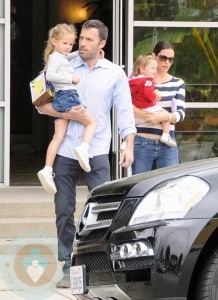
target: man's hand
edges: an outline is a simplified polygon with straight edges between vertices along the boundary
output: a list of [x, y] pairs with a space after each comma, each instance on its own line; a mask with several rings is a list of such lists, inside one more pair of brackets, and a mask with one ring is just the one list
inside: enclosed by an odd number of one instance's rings
[[63, 114], [67, 114], [67, 119], [69, 119], [83, 123], [85, 120], [87, 116], [87, 109], [82, 105], [78, 105], [80, 106], [76, 106], [72, 108], [66, 113]]
[[38, 107], [40, 113], [41, 112], [43, 114], [58, 118], [60, 118], [77, 121], [83, 123], [86, 118], [87, 113], [87, 109], [82, 105], [80, 105], [73, 107], [70, 111], [66, 112], [57, 112], [53, 107], [51, 103], [49, 103], [42, 106]]
[[123, 167], [126, 168], [130, 167], [132, 165], [134, 157], [133, 152], [133, 151], [128, 148], [127, 148], [121, 152], [121, 156], [119, 164]]
[[122, 167], [127, 168], [131, 166], [133, 162], [134, 158], [134, 152], [133, 154], [134, 144], [134, 134], [129, 134], [129, 135], [125, 137], [125, 141], [121, 144], [121, 150], [120, 161], [119, 163]]

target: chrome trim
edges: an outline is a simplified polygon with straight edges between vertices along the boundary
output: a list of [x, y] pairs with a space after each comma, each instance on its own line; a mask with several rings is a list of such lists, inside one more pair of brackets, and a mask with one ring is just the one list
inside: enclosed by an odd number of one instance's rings
[[120, 204], [120, 202], [113, 202], [111, 203], [105, 203], [97, 204], [96, 202], [96, 206], [92, 208], [93, 212], [97, 213], [102, 212], [116, 210], [119, 208]]
[[114, 202], [110, 203], [88, 203], [84, 209], [79, 222], [78, 230], [78, 234], [81, 236], [87, 236], [92, 230], [96, 230], [100, 229], [109, 228], [113, 220], [114, 219], [100, 220], [98, 222], [98, 215], [101, 213], [113, 211], [117, 211], [120, 205], [120, 202]]

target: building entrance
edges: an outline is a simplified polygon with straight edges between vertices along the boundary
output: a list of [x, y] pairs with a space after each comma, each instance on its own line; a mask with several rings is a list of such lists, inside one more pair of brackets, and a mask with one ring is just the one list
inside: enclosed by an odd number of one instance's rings
[[[43, 62], [42, 57], [48, 30], [57, 23], [66, 22], [75, 24], [79, 33], [82, 22], [86, 19], [91, 18], [101, 19], [109, 28], [110, 33], [108, 42], [105, 48], [105, 55], [109, 60], [114, 60], [113, 29], [113, 25], [118, 23], [114, 20], [119, 16], [115, 12], [120, 8], [118, 4], [123, 1], [93, 1], [79, 0], [75, 1], [61, 0], [32, 0], [27, 2], [24, 0], [17, 1], [11, 0], [11, 101], [11, 108], [10, 121], [11, 125], [10, 144], [10, 185], [40, 185], [36, 175], [37, 171], [43, 167], [46, 149], [53, 133], [53, 119], [39, 114], [33, 106], [31, 102], [29, 83], [43, 68]], [[111, 156], [111, 162], [113, 165], [117, 163], [116, 154], [117, 141], [116, 145], [112, 147]], [[115, 177], [118, 172], [114, 171]], [[77, 49], [77, 45], [75, 45], [75, 50]], [[116, 54], [116, 62], [118, 59]]]

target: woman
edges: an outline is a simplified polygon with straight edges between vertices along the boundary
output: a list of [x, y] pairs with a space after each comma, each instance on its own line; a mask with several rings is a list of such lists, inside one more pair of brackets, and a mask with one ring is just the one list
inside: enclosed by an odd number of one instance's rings
[[170, 130], [170, 136], [175, 142], [175, 123], [183, 121], [185, 116], [185, 82], [181, 79], [173, 76], [168, 72], [174, 61], [175, 55], [175, 51], [173, 45], [166, 41], [159, 41], [152, 52], [158, 63], [157, 72], [154, 78], [156, 89], [158, 89], [161, 95], [160, 105], [165, 109], [160, 112], [147, 112], [134, 107], [134, 113], [136, 118], [144, 118], [145, 123], [137, 125], [137, 133], [135, 137], [134, 148], [135, 146], [134, 155], [134, 162], [132, 166], [132, 175], [152, 170], [154, 168], [160, 168], [177, 164], [179, 163], [178, 152], [178, 147], [170, 147], [160, 141], [162, 133], [161, 122], [168, 121], [171, 123]]

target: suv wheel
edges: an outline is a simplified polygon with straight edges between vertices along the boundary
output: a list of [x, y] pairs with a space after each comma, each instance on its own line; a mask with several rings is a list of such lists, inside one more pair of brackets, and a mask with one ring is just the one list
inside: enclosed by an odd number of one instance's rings
[[200, 270], [198, 279], [196, 287], [195, 300], [217, 300], [218, 298], [218, 248], [216, 248], [210, 255], [208, 259]]

